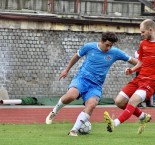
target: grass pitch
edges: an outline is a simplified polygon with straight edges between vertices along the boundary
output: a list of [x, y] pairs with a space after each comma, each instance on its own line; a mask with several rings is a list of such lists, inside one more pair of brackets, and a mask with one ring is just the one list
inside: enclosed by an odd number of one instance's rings
[[148, 123], [147, 125], [144, 133], [140, 135], [137, 135], [138, 123], [125, 123], [116, 128], [113, 133], [110, 133], [106, 131], [106, 124], [104, 123], [92, 123], [92, 130], [90, 134], [86, 135], [80, 135], [77, 137], [71, 137], [67, 135], [67, 134], [72, 127], [74, 125], [70, 123], [54, 123], [50, 125], [40, 124], [32, 124], [28, 125], [20, 124], [0, 124], [0, 145], [154, 145], [155, 143], [155, 123]]

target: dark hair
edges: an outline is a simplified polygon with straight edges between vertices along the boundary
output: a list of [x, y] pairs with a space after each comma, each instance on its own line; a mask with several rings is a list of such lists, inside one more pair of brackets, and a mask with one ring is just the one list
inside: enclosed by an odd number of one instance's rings
[[106, 40], [107, 40], [113, 43], [118, 41], [118, 39], [115, 33], [113, 32], [103, 32], [102, 34], [102, 38], [101, 38], [104, 43]]

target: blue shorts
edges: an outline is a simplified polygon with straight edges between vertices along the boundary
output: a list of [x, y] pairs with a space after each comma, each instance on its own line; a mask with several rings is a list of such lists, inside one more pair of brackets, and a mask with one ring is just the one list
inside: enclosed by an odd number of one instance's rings
[[91, 81], [78, 75], [79, 76], [75, 76], [72, 81], [68, 88], [69, 89], [73, 87], [77, 88], [79, 90], [80, 94], [81, 95], [77, 98], [83, 97], [82, 98], [85, 103], [89, 98], [94, 97], [94, 96], [99, 97], [99, 101], [102, 95], [102, 88], [98, 85]]

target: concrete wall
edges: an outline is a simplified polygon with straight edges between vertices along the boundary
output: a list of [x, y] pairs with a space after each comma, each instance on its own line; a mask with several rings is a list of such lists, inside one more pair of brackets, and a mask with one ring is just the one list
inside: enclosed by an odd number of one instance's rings
[[[82, 45], [87, 42], [94, 41], [99, 41], [102, 31], [111, 30], [116, 30], [119, 38], [119, 42], [117, 44], [118, 47], [123, 50], [127, 53], [133, 57], [135, 50], [137, 50], [140, 38], [139, 29], [137, 26], [131, 28], [130, 26], [120, 26], [119, 28], [116, 26], [95, 25], [99, 27], [93, 27], [93, 25], [89, 25], [81, 26], [75, 24], [73, 28], [63, 24], [48, 23], [38, 22], [34, 22], [10, 20], [1, 20], [0, 23], [0, 87], [4, 86], [3, 87], [7, 89], [10, 98], [20, 98], [26, 96], [43, 97], [60, 96], [65, 93], [70, 82], [82, 60], [79, 61], [71, 70], [67, 78], [60, 81], [58, 81], [59, 74], [66, 66], [68, 62], [71, 57], [78, 49]], [[115, 97], [120, 90], [122, 86], [126, 84], [133, 76], [124, 76], [124, 69], [129, 66], [126, 62], [119, 61], [113, 65], [110, 70], [103, 88], [103, 97]], [[99, 32], [99, 30], [102, 26], [102, 28]]]

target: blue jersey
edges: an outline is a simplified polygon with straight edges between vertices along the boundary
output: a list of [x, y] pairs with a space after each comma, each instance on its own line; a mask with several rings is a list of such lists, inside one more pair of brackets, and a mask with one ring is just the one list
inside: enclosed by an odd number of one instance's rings
[[86, 44], [79, 49], [78, 52], [77, 51], [79, 57], [81, 57], [86, 56], [86, 57], [81, 67], [80, 67], [77, 75], [82, 75], [82, 77], [83, 77], [90, 80], [91, 81], [101, 86], [102, 86], [105, 80], [106, 76], [108, 72], [108, 71], [113, 63], [118, 60], [128, 61], [130, 58], [130, 56], [129, 56], [119, 49], [113, 46], [111, 48], [108, 52], [105, 52], [100, 49], [97, 42], [92, 42]]

